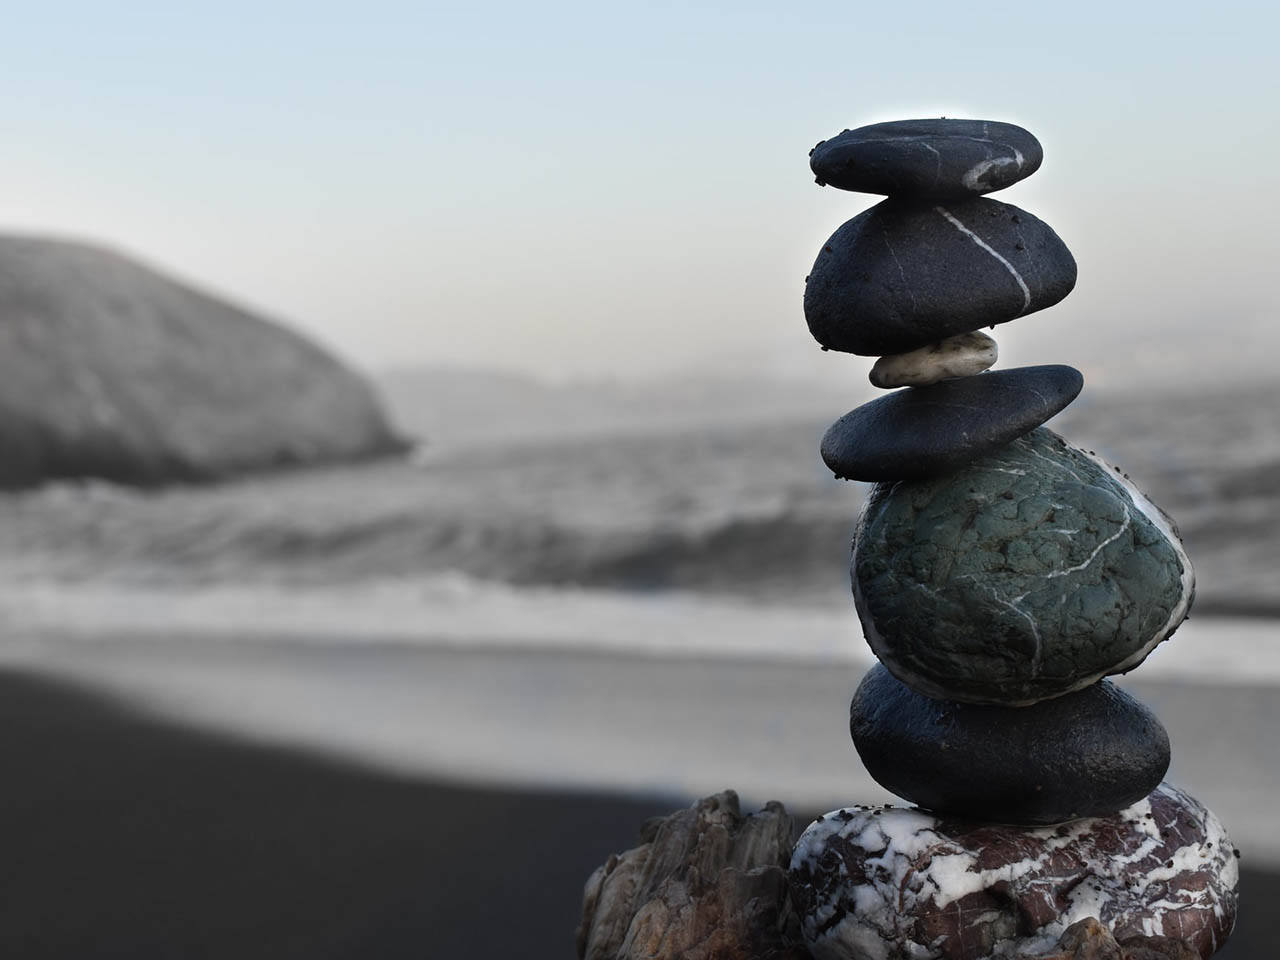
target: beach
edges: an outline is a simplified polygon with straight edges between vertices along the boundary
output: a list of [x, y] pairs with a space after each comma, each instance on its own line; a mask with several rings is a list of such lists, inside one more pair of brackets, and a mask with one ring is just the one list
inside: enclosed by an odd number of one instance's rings
[[[411, 771], [428, 744], [488, 735], [500, 719], [511, 749], [530, 752], [527, 768], [558, 762], [555, 754], [617, 730], [590, 731], [605, 716], [631, 731], [613, 750], [646, 754], [668, 729], [694, 730], [712, 717], [757, 752], [785, 741], [802, 745], [808, 708], [801, 704], [778, 716], [761, 703], [784, 704], [796, 677], [768, 662], [677, 664], [601, 655], [396, 649], [353, 657], [348, 651], [310, 648], [273, 659], [254, 647], [171, 644], [169, 657], [125, 642], [109, 651], [111, 663], [162, 661], [169, 678], [189, 677], [167, 704], [122, 680], [88, 680], [92, 670], [10, 668], [0, 673], [0, 749], [8, 784], [0, 797], [4, 924], [0, 925], [0, 955], [30, 958], [82, 956], [287, 957], [571, 957], [582, 884], [596, 864], [632, 844], [644, 819], [676, 809], [694, 796], [641, 790], [598, 790], [473, 783]], [[1156, 684], [1144, 688], [1170, 727], [1185, 784], [1207, 780], [1200, 792], [1235, 831], [1240, 796], [1263, 784], [1207, 781], [1221, 772], [1203, 760], [1205, 715], [1269, 708], [1266, 692]], [[734, 782], [741, 760], [702, 751], [697, 737], [667, 761], [694, 785], [765, 787], [805, 824], [821, 808], [790, 797], [786, 779], [799, 760], [783, 756], [760, 764], [761, 773]], [[1280, 893], [1280, 881], [1267, 858], [1244, 849], [1241, 918], [1231, 944], [1218, 955], [1233, 960], [1273, 956], [1267, 904]], [[261, 692], [276, 684], [287, 702], [285, 673], [310, 691], [311, 735], [245, 735], [266, 711]], [[544, 696], [567, 717], [594, 698], [610, 706], [573, 723], [514, 722], [528, 702], [503, 702], [519, 676], [540, 683], [554, 675], [564, 679]], [[245, 724], [212, 723], [212, 713], [179, 721], [181, 702], [209, 701], [212, 687], [238, 688]], [[367, 735], [384, 749], [322, 748], [318, 730], [366, 723], [377, 699], [382, 701], [382, 724]], [[869, 799], [846, 738], [837, 754], [849, 778], [831, 784], [830, 804]], [[847, 678], [808, 669], [814, 713], [825, 712]], [[658, 682], [664, 693], [658, 706], [640, 711], [641, 683]], [[1273, 754], [1259, 741], [1256, 773], [1274, 778]], [[387, 748], [391, 716], [406, 722], [398, 749]], [[473, 683], [471, 708], [445, 690]], [[376, 681], [365, 701], [338, 698]], [[830, 744], [848, 736], [835, 723]], [[126, 693], [144, 708], [125, 706]]]
[[4, 922], [0, 927], [0, 956], [20, 958], [114, 957], [275, 958], [563, 957], [572, 955], [577, 902], [586, 875], [613, 850], [630, 843], [641, 820], [672, 807], [669, 801], [465, 789], [338, 764], [306, 753], [246, 745], [138, 715], [79, 690], [28, 675], [0, 675], [0, 750], [7, 781], [0, 798], [0, 861]]
[[[0, 738], [8, 776], [0, 843], [6, 890], [0, 956], [569, 957], [583, 882], [609, 854], [632, 846], [642, 821], [726, 788], [739, 791], [745, 809], [780, 799], [802, 825], [836, 806], [893, 800], [864, 773], [846, 729], [850, 696], [872, 661], [847, 591], [849, 537], [864, 490], [834, 482], [812, 456], [819, 426], [785, 422], [426, 453], [416, 460], [144, 492], [102, 484], [60, 484], [0, 499]], [[1120, 437], [1146, 438], [1135, 458], [1187, 533], [1203, 586], [1193, 617], [1122, 683], [1151, 707], [1169, 730], [1174, 759], [1168, 776], [1220, 815], [1244, 857], [1241, 928], [1223, 957], [1268, 957], [1265, 904], [1279, 891], [1280, 843], [1272, 823], [1280, 782], [1280, 679], [1269, 419], [1259, 412], [1247, 437], [1222, 429], [1227, 413], [1205, 419], [1176, 460], [1148, 417], [1093, 419]]]
[[[317, 635], [113, 632], [104, 624], [91, 634], [29, 634], [27, 642], [0, 644], [0, 663], [83, 685], [156, 715], [260, 742], [298, 747], [397, 772], [483, 785], [641, 792], [693, 797], [733, 786], [751, 804], [777, 798], [791, 807], [830, 809], [853, 801], [888, 802], [893, 799], [865, 775], [848, 738], [848, 699], [872, 660], [864, 645], [824, 646], [820, 622], [794, 621], [792, 634], [780, 633], [788, 621], [778, 610], [756, 612], [758, 630], [774, 635], [773, 654], [747, 632], [736, 644], [726, 635], [753, 611], [727, 607], [692, 623], [719, 636], [676, 652], [669, 644], [638, 651], [621, 642], [590, 644], [568, 631], [562, 644], [468, 635], [365, 636], [356, 641]], [[1280, 841], [1271, 827], [1275, 796], [1280, 794], [1280, 703], [1272, 659], [1248, 653], [1275, 632], [1270, 621], [1195, 620], [1121, 683], [1150, 706], [1167, 726], [1174, 750], [1170, 777], [1216, 810], [1249, 854], [1280, 865]], [[641, 617], [642, 601], [605, 609]], [[652, 617], [684, 620], [684, 610], [651, 610]], [[573, 604], [561, 598], [565, 621], [572, 622]]]

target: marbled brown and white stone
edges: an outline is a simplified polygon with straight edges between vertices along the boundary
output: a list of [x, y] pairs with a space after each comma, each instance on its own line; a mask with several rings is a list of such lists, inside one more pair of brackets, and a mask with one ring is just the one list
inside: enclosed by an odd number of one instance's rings
[[1119, 940], [1096, 918], [1090, 917], [1076, 922], [1065, 930], [1056, 947], [1049, 953], [1019, 953], [1016, 960], [1200, 960], [1200, 953], [1186, 944], [1183, 940], [1160, 936], [1132, 935]]
[[818, 182], [846, 190], [905, 197], [941, 199], [976, 196], [1007, 187], [1037, 171], [1043, 159], [1043, 149], [1035, 137], [1021, 126], [996, 121], [944, 118], [888, 121], [845, 131], [816, 145], [810, 154], [810, 165]]
[[798, 842], [791, 861], [790, 884], [806, 941], [817, 960], [976, 960], [1049, 952], [1072, 923], [1096, 916], [1120, 940], [1134, 936], [1183, 938], [1205, 959], [1226, 942], [1235, 921], [1238, 868], [1231, 841], [1217, 818], [1189, 795], [1163, 783], [1149, 797], [1116, 814], [1052, 827], [1018, 828], [939, 818], [914, 809], [852, 807], [828, 813], [809, 826]]
[[881, 357], [873, 366], [869, 375], [870, 382], [877, 387], [925, 386], [945, 379], [972, 376], [990, 368], [998, 358], [998, 346], [993, 338], [977, 330], [944, 339], [912, 351]]
[[982, 197], [953, 203], [921, 203], [890, 199], [877, 204], [842, 225], [823, 245], [806, 280], [804, 311], [811, 334], [826, 349], [875, 356], [908, 352], [953, 335], [1008, 322], [1054, 305], [1068, 295], [1076, 283], [1077, 265], [1064, 243], [1046, 223], [1014, 206]]
[[850, 704], [850, 732], [859, 756], [870, 775], [892, 793], [938, 814], [1006, 824], [1040, 825], [1114, 813], [1147, 796], [1162, 781], [1170, 762], [1170, 741], [1160, 720], [1137, 699], [1105, 680], [1081, 690], [1024, 707], [958, 703], [926, 697], [899, 681], [880, 663], [865, 675]]
[[[1194, 572], [1172, 521], [1117, 469], [1041, 427], [947, 475], [878, 485], [870, 492], [856, 530], [852, 566], [853, 594], [865, 635], [874, 653], [898, 679], [927, 696], [968, 702], [1025, 705], [1086, 687], [1106, 675], [1129, 671], [1184, 621], [1194, 596]], [[996, 376], [985, 374], [924, 389], [974, 382]]]

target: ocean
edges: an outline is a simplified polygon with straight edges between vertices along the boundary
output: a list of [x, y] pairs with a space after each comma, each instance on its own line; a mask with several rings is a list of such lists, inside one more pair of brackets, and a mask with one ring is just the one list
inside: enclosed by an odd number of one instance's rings
[[[192, 629], [251, 624], [282, 634], [349, 629], [352, 635], [433, 633], [442, 609], [458, 634], [492, 632], [505, 615], [504, 635], [558, 618], [609, 645], [628, 632], [618, 611], [678, 609], [689, 624], [713, 611], [746, 610], [756, 618], [852, 616], [847, 569], [851, 534], [866, 487], [833, 479], [815, 452], [829, 417], [793, 417], [733, 423], [674, 424], [583, 436], [537, 435], [423, 445], [411, 459], [255, 478], [222, 485], [141, 491], [99, 483], [66, 484], [0, 497], [0, 616], [13, 625], [34, 621], [75, 631], [92, 630], [100, 617], [146, 629], [176, 611]], [[1177, 521], [1198, 572], [1196, 616], [1276, 616], [1280, 611], [1280, 424], [1269, 392], [1093, 400], [1088, 393], [1050, 426], [1126, 470]]]
[[[848, 698], [871, 660], [853, 608], [847, 570], [851, 535], [866, 487], [833, 479], [816, 454], [827, 413], [619, 420], [606, 432], [563, 430], [525, 414], [455, 430], [403, 460], [252, 478], [222, 485], [139, 491], [99, 483], [61, 484], [0, 498], [0, 661], [80, 683], [167, 717], [248, 738], [340, 755], [343, 760], [469, 784], [693, 796], [735, 786], [749, 803], [775, 798], [806, 809], [891, 799], [862, 772], [846, 733]], [[1280, 429], [1268, 389], [1254, 392], [1083, 397], [1050, 426], [1120, 466], [1179, 522], [1199, 577], [1193, 618], [1123, 682], [1155, 708], [1174, 740], [1174, 777], [1219, 811], [1240, 841], [1271, 863], [1280, 861], [1270, 813], [1280, 784], [1280, 643], [1276, 642], [1280, 595]]]

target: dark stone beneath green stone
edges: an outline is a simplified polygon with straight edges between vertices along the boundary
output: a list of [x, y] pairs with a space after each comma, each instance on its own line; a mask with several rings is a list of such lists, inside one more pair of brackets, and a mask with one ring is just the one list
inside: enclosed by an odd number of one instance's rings
[[899, 390], [856, 408], [829, 427], [821, 443], [821, 457], [838, 477], [866, 481], [924, 478], [953, 470], [1024, 435], [1062, 410], [1078, 395], [1084, 383], [1080, 372], [1067, 365], [1047, 365], [1009, 369]]
[[1161, 782], [1170, 762], [1169, 736], [1153, 712], [1106, 680], [1065, 696], [1024, 707], [977, 705], [929, 698], [912, 690], [878, 664], [864, 677], [851, 703], [850, 730], [858, 753], [871, 776], [892, 793], [937, 813], [993, 822], [1024, 825], [1053, 823], [1116, 812], [1145, 797]]
[[924, 480], [877, 484], [870, 493], [856, 531], [852, 567], [853, 591], [864, 632], [875, 654], [898, 678], [928, 696], [980, 703], [1028, 704], [1084, 687], [1106, 675], [1131, 670], [1184, 620], [1194, 593], [1194, 575], [1172, 522], [1122, 475], [1042, 427], [948, 475]]
[[819, 183], [847, 190], [879, 194], [942, 199], [975, 196], [1001, 189], [1033, 174], [1041, 165], [1044, 150], [1034, 136], [1022, 127], [995, 121], [936, 118], [885, 122], [849, 130], [818, 144], [810, 154], [810, 165]]
[[879, 203], [842, 225], [828, 240], [816, 258], [805, 286], [804, 311], [812, 336], [827, 349], [874, 356], [902, 353], [950, 336], [1010, 321], [1056, 304], [1070, 293], [1076, 281], [1077, 267], [1067, 247], [1047, 224], [1015, 206], [980, 197], [944, 205], [891, 199]]

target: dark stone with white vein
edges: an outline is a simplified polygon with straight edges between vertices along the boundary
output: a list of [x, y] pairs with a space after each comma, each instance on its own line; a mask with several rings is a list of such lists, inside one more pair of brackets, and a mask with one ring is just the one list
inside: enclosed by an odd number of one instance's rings
[[820, 449], [823, 460], [838, 477], [866, 481], [919, 479], [948, 472], [997, 449], [1038, 427], [1070, 404], [1081, 391], [1084, 377], [1068, 365], [1042, 365], [1009, 369], [899, 390], [860, 406], [837, 420], [823, 436]]
[[817, 960], [973, 960], [1049, 953], [1070, 926], [1094, 916], [1122, 942], [1137, 937], [1182, 939], [1205, 959], [1227, 942], [1236, 916], [1238, 867], [1232, 844], [1219, 820], [1192, 797], [1163, 783], [1151, 795], [1116, 814], [1050, 827], [1010, 827], [933, 816], [917, 809], [851, 807], [827, 813], [807, 828], [791, 856], [790, 885], [805, 940]]
[[923, 696], [896, 679], [883, 665], [876, 665], [865, 675], [850, 705], [850, 730], [857, 752], [870, 775], [890, 792], [939, 814], [1010, 824], [1049, 824], [1116, 812], [1148, 795], [1163, 779], [1170, 761], [1169, 737], [1157, 717], [1141, 703], [1106, 680], [1065, 696], [1022, 707], [967, 704]]
[[923, 203], [890, 199], [877, 204], [841, 226], [823, 246], [806, 281], [804, 311], [811, 334], [826, 349], [871, 356], [903, 353], [954, 335], [1006, 322], [1054, 305], [1070, 293], [1078, 276], [1075, 261], [1064, 243], [1046, 223], [1014, 206], [981, 197], [957, 202]]
[[962, 199], [1002, 189], [1036, 172], [1043, 159], [1043, 148], [1032, 134], [1019, 126], [995, 121], [940, 118], [891, 121], [848, 130], [817, 145], [810, 155], [810, 165], [819, 183], [847, 190], [902, 197], [933, 199]]

